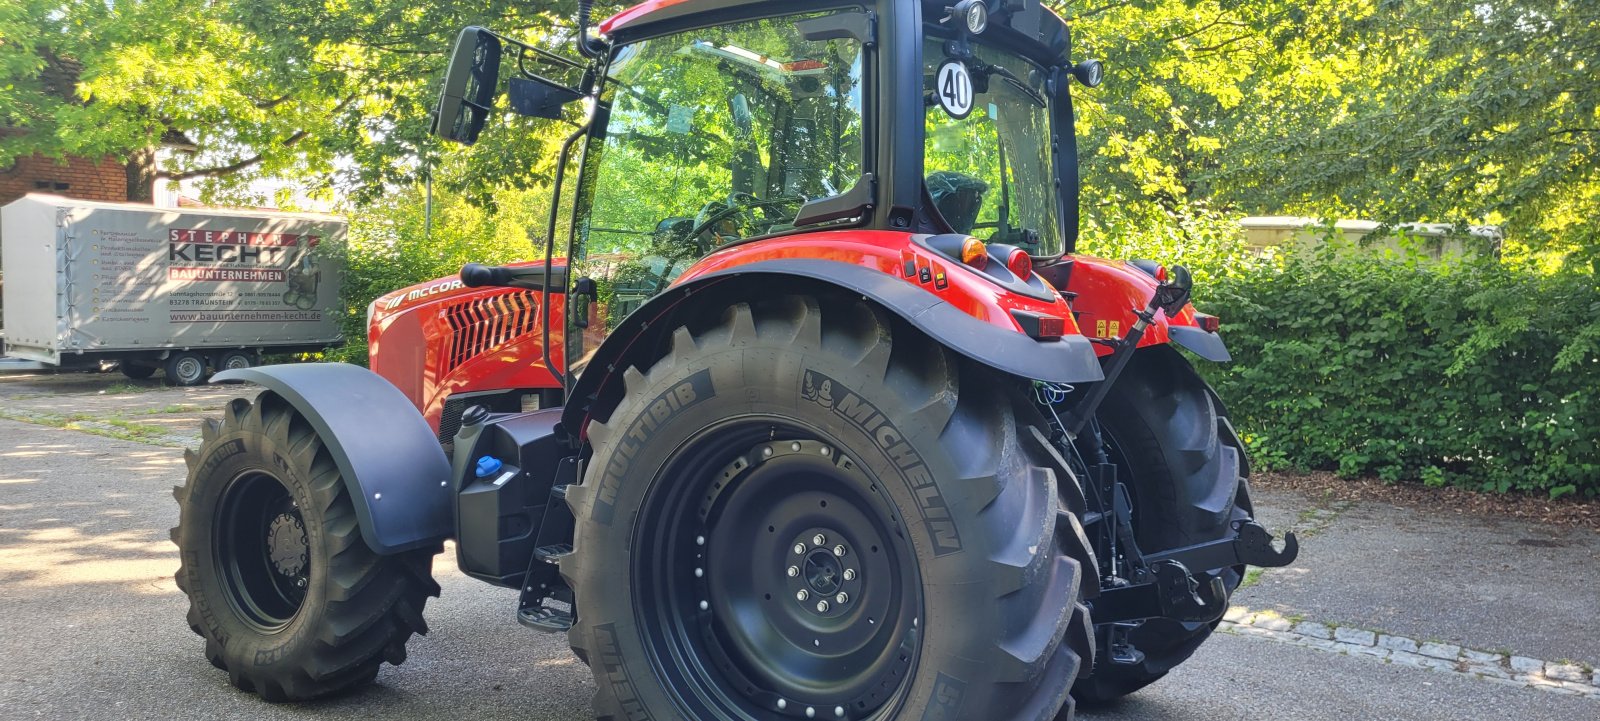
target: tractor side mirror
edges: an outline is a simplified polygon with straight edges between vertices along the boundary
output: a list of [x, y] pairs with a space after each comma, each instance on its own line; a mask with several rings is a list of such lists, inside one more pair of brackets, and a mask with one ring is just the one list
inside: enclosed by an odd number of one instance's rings
[[435, 117], [434, 132], [440, 138], [470, 145], [475, 143], [492, 108], [497, 89], [502, 52], [501, 41], [487, 29], [475, 25], [462, 29], [452, 53]]

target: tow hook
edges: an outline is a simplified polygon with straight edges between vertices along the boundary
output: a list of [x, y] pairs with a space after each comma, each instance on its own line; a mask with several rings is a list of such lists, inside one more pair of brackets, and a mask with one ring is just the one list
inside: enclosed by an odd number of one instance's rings
[[1092, 602], [1096, 624], [1124, 622], [1158, 617], [1187, 622], [1211, 622], [1221, 617], [1227, 608], [1228, 592], [1221, 577], [1212, 572], [1191, 573], [1189, 568], [1220, 569], [1243, 565], [1274, 567], [1290, 565], [1298, 555], [1298, 542], [1293, 532], [1285, 533], [1282, 550], [1274, 548], [1272, 535], [1253, 519], [1233, 523], [1235, 533], [1232, 537], [1144, 556], [1146, 564], [1143, 583], [1104, 589]]
[[1148, 565], [1148, 582], [1102, 590], [1097, 598], [1092, 600], [1092, 616], [1097, 624], [1124, 622], [1157, 617], [1189, 622], [1209, 622], [1221, 617], [1226, 609], [1227, 591], [1220, 577], [1202, 574], [1203, 581], [1196, 578], [1181, 561], [1163, 560]]

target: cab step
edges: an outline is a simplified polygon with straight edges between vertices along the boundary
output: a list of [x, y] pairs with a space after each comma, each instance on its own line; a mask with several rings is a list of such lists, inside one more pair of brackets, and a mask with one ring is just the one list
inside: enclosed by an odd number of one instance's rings
[[559, 565], [561, 561], [572, 554], [574, 550], [571, 544], [562, 543], [543, 546], [536, 548], [534, 553], [536, 558], [547, 563]]
[[536, 630], [553, 633], [566, 632], [572, 627], [574, 620], [570, 610], [540, 605], [519, 610], [517, 620], [523, 625]]

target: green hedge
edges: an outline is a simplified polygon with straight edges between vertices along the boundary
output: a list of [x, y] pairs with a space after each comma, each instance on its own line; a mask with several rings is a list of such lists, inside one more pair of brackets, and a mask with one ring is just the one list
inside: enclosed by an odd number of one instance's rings
[[1600, 359], [1600, 294], [1591, 269], [1550, 271], [1487, 260], [1448, 266], [1328, 248], [1312, 257], [1294, 258], [1241, 273], [1212, 267], [1210, 287], [1196, 289], [1200, 307], [1223, 318], [1223, 333], [1236, 362], [1206, 369], [1258, 460], [1267, 466], [1333, 470], [1345, 476], [1373, 475], [1386, 480], [1414, 480], [1501, 492], [1512, 490], [1600, 496]]

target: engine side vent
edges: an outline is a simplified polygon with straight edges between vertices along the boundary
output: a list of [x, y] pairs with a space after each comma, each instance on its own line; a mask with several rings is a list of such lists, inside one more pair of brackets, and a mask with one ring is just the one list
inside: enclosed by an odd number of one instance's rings
[[451, 306], [445, 310], [446, 319], [452, 333], [449, 345], [447, 370], [456, 368], [481, 354], [535, 330], [539, 322], [539, 308], [531, 292], [512, 292], [474, 299]]
[[467, 403], [467, 397], [456, 396], [447, 399], [443, 407], [438, 433], [438, 439], [443, 447], [453, 451], [453, 446], [454, 437], [460, 428], [463, 414]]

